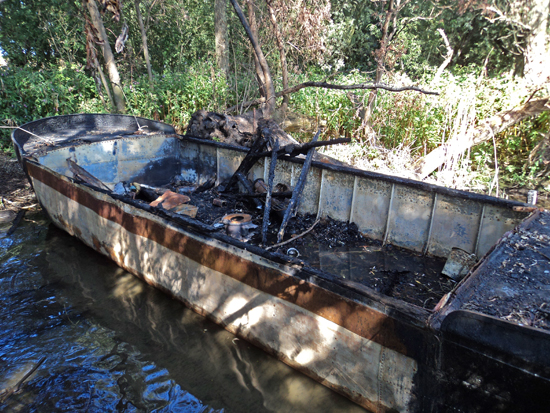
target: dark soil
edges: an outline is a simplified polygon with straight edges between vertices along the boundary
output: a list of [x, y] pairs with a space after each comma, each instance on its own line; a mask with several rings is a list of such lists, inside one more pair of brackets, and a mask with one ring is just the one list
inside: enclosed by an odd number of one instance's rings
[[36, 204], [36, 197], [25, 174], [17, 160], [0, 153], [0, 210], [8, 210], [17, 211], [22, 208], [27, 208]]

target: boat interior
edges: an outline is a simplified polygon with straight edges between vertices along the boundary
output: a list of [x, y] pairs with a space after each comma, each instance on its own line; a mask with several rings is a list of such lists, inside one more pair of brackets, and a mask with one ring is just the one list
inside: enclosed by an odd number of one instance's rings
[[[313, 162], [297, 210], [297, 217], [319, 218], [329, 226], [333, 222], [346, 223], [363, 236], [352, 243], [343, 241], [327, 243], [313, 231], [298, 242], [295, 247], [280, 250], [298, 255], [310, 265], [326, 272], [366, 286], [380, 293], [428, 309], [434, 308], [441, 298], [456, 286], [456, 281], [440, 273], [452, 249], [460, 249], [479, 258], [486, 254], [504, 233], [512, 229], [525, 217], [525, 213], [514, 212], [507, 201], [341, 166]], [[116, 137], [103, 135], [94, 139], [74, 139], [71, 146], [43, 147], [33, 155], [41, 164], [62, 175], [73, 178], [67, 159], [72, 160], [110, 188], [121, 182], [135, 182], [156, 187], [170, 186], [176, 176], [187, 184], [195, 187], [214, 179], [216, 186], [230, 178], [245, 157], [247, 150], [212, 141], [161, 133], [149, 133]], [[283, 183], [293, 188], [298, 180], [304, 159], [283, 159], [277, 160], [274, 183]], [[250, 171], [248, 178], [252, 181], [261, 178], [267, 182], [270, 158], [260, 158]], [[212, 226], [227, 210], [200, 215], [196, 216]], [[245, 212], [253, 214], [253, 221], [261, 227], [262, 212], [251, 208]], [[243, 213], [242, 202], [228, 205]], [[342, 231], [342, 227], [335, 225], [335, 231]]]

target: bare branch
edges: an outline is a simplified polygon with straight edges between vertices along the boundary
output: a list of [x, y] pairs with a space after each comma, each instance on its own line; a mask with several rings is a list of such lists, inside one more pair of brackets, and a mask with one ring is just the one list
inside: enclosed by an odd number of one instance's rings
[[498, 21], [502, 21], [509, 24], [517, 26], [523, 29], [528, 32], [532, 32], [532, 27], [523, 23], [520, 21], [512, 18], [506, 15], [499, 9], [494, 5], [486, 8], [486, 10], [494, 13], [499, 16], [496, 18], [492, 18], [485, 16], [485, 17], [489, 22], [494, 23]]
[[527, 101], [524, 105], [498, 113], [480, 122], [478, 126], [472, 129], [467, 136], [461, 136], [438, 147], [422, 158], [417, 163], [416, 171], [419, 179], [423, 179], [444, 163], [448, 161], [453, 157], [471, 147], [491, 139], [491, 137], [526, 118], [537, 115], [550, 110], [550, 98], [546, 97], [541, 99]]
[[[439, 95], [439, 93], [433, 91], [425, 90], [416, 86], [392, 86], [382, 83], [376, 83], [374, 84], [368, 83], [349, 85], [340, 85], [323, 82], [305, 82], [279, 92], [275, 94], [276, 98], [293, 93], [305, 88], [312, 87], [339, 90], [376, 90], [380, 89], [392, 92], [414, 91], [425, 94], [432, 95]], [[258, 105], [266, 100], [262, 98], [252, 100], [242, 103], [243, 106], [249, 106]], [[226, 109], [226, 112], [231, 112], [237, 109], [237, 105]]]
[[438, 69], [432, 81], [432, 84], [436, 82], [438, 80], [445, 69], [449, 64], [451, 62], [452, 58], [454, 52], [450, 45], [449, 41], [444, 30], [441, 28], [436, 29], [443, 39], [444, 42], [447, 50], [447, 53], [443, 62]]

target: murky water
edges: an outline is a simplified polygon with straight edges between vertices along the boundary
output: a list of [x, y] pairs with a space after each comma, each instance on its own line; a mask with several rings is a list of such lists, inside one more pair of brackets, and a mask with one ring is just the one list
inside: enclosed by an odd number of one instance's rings
[[40, 213], [26, 217], [15, 233], [8, 238], [4, 235], [10, 225], [0, 225], [0, 279], [0, 412], [143, 412], [269, 412], [362, 412], [361, 408], [227, 332], [119, 268], [109, 260], [53, 226]]
[[309, 236], [304, 240], [305, 244], [300, 249], [301, 258], [311, 265], [329, 273], [366, 286], [382, 294], [399, 299], [412, 304], [429, 309], [433, 308], [444, 295], [452, 290], [456, 285], [456, 281], [440, 274], [446, 261], [440, 258], [423, 256], [390, 246], [382, 247], [378, 242], [371, 242], [356, 246], [349, 246], [329, 247], [321, 243], [314, 237]]

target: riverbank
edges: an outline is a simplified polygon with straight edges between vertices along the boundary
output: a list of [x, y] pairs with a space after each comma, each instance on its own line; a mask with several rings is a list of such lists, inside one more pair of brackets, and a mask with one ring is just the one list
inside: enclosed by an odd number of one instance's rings
[[15, 158], [11, 158], [0, 152], [0, 211], [7, 210], [17, 213], [21, 209], [33, 209], [39, 207], [36, 197], [28, 180], [21, 166]]

